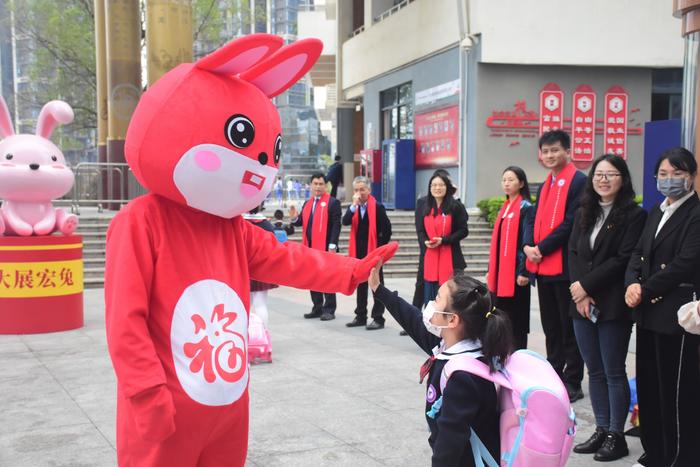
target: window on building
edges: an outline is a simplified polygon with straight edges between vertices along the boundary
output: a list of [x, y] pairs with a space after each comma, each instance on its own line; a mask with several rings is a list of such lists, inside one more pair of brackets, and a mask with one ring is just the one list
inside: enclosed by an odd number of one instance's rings
[[413, 95], [411, 83], [406, 83], [399, 86], [381, 92], [380, 96], [382, 135], [382, 139], [404, 139], [413, 137]]
[[651, 120], [661, 120], [681, 118], [682, 108], [682, 93], [683, 71], [681, 68], [673, 68], [669, 69], [656, 69], [652, 70], [652, 90], [651, 113]]

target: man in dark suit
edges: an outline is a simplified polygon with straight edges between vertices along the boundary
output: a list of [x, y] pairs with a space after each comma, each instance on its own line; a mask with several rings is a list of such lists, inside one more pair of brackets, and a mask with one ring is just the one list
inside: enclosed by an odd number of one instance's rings
[[569, 312], [571, 297], [569, 290], [568, 261], [568, 243], [580, 197], [586, 182], [586, 177], [574, 167], [570, 159], [570, 136], [562, 130], [553, 130], [542, 135], [539, 141], [542, 165], [551, 171], [538, 192], [536, 203], [526, 223], [523, 238], [527, 269], [536, 277], [541, 320], [546, 340], [547, 358], [564, 382], [571, 402], [584, 398], [581, 386], [584, 365], [574, 335], [572, 322]]
[[[337, 248], [341, 225], [341, 206], [339, 201], [326, 193], [326, 176], [322, 173], [316, 173], [311, 176], [311, 197], [305, 202], [299, 215], [294, 207], [290, 207], [289, 215], [291, 220], [291, 224], [302, 227], [304, 245], [324, 251], [337, 252]], [[336, 297], [334, 293], [325, 293], [310, 291], [313, 304], [312, 312], [304, 314], [306, 319], [317, 318], [326, 321], [335, 319]]]
[[[391, 225], [383, 205], [377, 202], [375, 198], [370, 194], [370, 180], [363, 176], [357, 176], [353, 182], [353, 202], [348, 208], [342, 220], [342, 225], [351, 226], [349, 253], [350, 257], [363, 258], [371, 251], [382, 245], [387, 244], [391, 237]], [[356, 317], [345, 326], [352, 327], [365, 326], [367, 330], [375, 330], [384, 328], [384, 306], [380, 301], [375, 299], [372, 310], [372, 322], [367, 325], [367, 304], [368, 284], [365, 282], [357, 286], [357, 306], [355, 310]], [[380, 280], [383, 284], [383, 273], [380, 268]]]
[[336, 199], [339, 184], [343, 181], [343, 168], [341, 162], [340, 163], [341, 157], [336, 154], [334, 163], [329, 167], [326, 177], [327, 182], [330, 182], [332, 186], [330, 196]]

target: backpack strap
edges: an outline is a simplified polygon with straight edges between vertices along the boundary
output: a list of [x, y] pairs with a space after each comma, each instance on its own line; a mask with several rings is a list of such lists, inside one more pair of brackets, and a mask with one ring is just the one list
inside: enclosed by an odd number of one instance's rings
[[470, 443], [472, 450], [474, 461], [475, 467], [484, 467], [484, 459], [489, 467], [499, 467], [499, 465], [488, 450], [484, 444], [480, 439], [473, 429], [471, 429], [470, 439]]
[[468, 355], [456, 355], [449, 359], [443, 368], [440, 380], [440, 385], [441, 393], [443, 393], [448, 380], [454, 371], [465, 371], [472, 374], [493, 382], [508, 389], [512, 389], [512, 385], [503, 371], [491, 372], [489, 367], [479, 360]]

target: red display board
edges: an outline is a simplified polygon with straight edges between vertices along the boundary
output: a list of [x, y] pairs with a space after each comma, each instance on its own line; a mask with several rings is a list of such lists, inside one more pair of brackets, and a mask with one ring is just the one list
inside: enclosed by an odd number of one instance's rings
[[595, 154], [595, 123], [596, 94], [589, 85], [579, 85], [573, 94], [572, 113], [571, 154], [571, 158], [575, 165], [580, 168], [586, 168], [594, 158]]
[[622, 86], [612, 86], [606, 93], [604, 99], [605, 104], [604, 123], [604, 152], [608, 154], [615, 154], [620, 156], [625, 159], [627, 154], [626, 148], [627, 142], [628, 108], [628, 95]]
[[83, 326], [83, 282], [82, 237], [78, 236], [56, 236], [16, 237], [0, 237], [0, 334], [20, 334], [53, 332], [78, 328]]
[[540, 96], [539, 134], [562, 128], [564, 119], [563, 114], [563, 93], [558, 85], [554, 83], [547, 83], [541, 91]]
[[415, 115], [416, 155], [416, 168], [452, 167], [458, 165], [458, 148], [459, 114], [458, 105]]

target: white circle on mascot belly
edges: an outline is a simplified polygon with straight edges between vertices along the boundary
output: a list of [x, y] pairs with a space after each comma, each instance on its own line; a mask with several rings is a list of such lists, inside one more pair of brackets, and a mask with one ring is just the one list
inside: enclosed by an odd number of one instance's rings
[[[186, 288], [175, 306], [171, 326], [171, 348], [177, 377], [182, 387], [189, 397], [202, 404], [209, 406], [219, 406], [231, 404], [239, 399], [247, 388], [249, 377], [247, 356], [248, 336], [248, 317], [244, 306], [238, 294], [229, 286], [219, 281], [208, 279], [194, 283]], [[233, 346], [244, 351], [242, 358], [236, 358], [234, 367], [228, 367], [232, 372], [243, 373], [234, 381], [224, 379], [217, 370], [216, 357], [219, 356], [219, 365], [226, 364], [226, 357]], [[200, 343], [206, 336], [214, 349], [210, 354], [200, 352], [193, 358], [185, 354], [185, 345]], [[215, 375], [214, 381], [206, 381], [204, 367], [195, 372], [190, 369], [193, 359], [201, 358], [209, 367]], [[218, 305], [224, 313], [222, 321], [212, 314]], [[200, 328], [195, 334], [196, 320], [206, 324], [206, 329]], [[235, 319], [226, 325], [232, 316], [225, 313], [235, 313]], [[199, 315], [202, 320], [194, 316]]]

